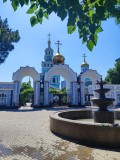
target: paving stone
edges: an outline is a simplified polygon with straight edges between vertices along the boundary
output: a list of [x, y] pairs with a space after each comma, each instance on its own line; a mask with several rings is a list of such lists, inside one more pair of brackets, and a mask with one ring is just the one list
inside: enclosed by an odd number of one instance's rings
[[48, 110], [42, 109], [44, 110], [25, 111], [23, 112], [22, 110], [18, 111], [0, 111], [0, 160], [120, 160], [120, 149], [116, 150], [97, 149], [90, 147], [83, 146], [66, 140], [64, 140], [57, 136], [52, 133], [49, 128], [49, 114], [50, 114], [56, 111], [52, 110]]

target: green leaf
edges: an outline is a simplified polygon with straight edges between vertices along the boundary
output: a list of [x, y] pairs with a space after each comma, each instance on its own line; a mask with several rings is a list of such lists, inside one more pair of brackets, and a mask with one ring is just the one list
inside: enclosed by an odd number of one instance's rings
[[33, 15], [30, 19], [30, 22], [32, 27], [38, 23], [38, 21], [36, 17], [34, 16]]
[[42, 24], [43, 18], [43, 11], [41, 9], [39, 10], [35, 13], [37, 17], [38, 23], [39, 21], [41, 25]]
[[42, 24], [43, 20], [43, 18], [39, 17], [37, 18], [39, 23]]
[[16, 11], [19, 5], [19, 1], [17, 0], [12, 0], [12, 6], [14, 10], [15, 11]]
[[25, 2], [24, 4], [24, 0], [19, 0], [19, 2], [22, 8], [23, 5], [24, 7]]
[[95, 33], [96, 29], [95, 24], [90, 24], [89, 27], [90, 32], [93, 34]]
[[37, 8], [37, 6], [34, 2], [34, 5], [33, 3], [29, 9], [28, 9], [27, 13], [30, 14], [34, 13], [34, 12]]
[[92, 51], [94, 46], [94, 43], [90, 40], [88, 41], [87, 42], [87, 46], [90, 51]]
[[29, 0], [24, 0], [24, 2], [27, 6], [29, 4]]
[[67, 26], [68, 34], [72, 34], [76, 29], [76, 25], [72, 26]]
[[4, 3], [8, 0], [3, 0], [3, 4]]
[[96, 33], [94, 36], [94, 42], [96, 46], [98, 38], [97, 34]]
[[79, 21], [78, 20], [77, 25], [80, 30], [82, 30], [83, 26], [84, 28], [84, 23]]
[[95, 32], [98, 33], [103, 31], [104, 30], [100, 27], [98, 28], [97, 29]]
[[47, 12], [44, 12], [43, 15], [46, 19], [48, 19], [48, 15]]
[[58, 7], [57, 14], [57, 16], [59, 16], [60, 17], [62, 21], [67, 17], [67, 11], [65, 10], [64, 9], [62, 6]]

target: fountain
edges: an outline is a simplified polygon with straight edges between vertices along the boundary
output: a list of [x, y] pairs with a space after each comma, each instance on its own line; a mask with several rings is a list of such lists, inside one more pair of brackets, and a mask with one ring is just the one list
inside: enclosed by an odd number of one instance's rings
[[[120, 111], [114, 111], [116, 112], [109, 111], [107, 107], [113, 103], [114, 99], [112, 98], [108, 98], [104, 95], [111, 90], [106, 88], [102, 87], [107, 83], [101, 79], [101, 80], [96, 84], [100, 85], [100, 88], [95, 90], [99, 95], [99, 98], [92, 98], [92, 102], [98, 106], [100, 110], [96, 111], [92, 111], [91, 109], [83, 109], [75, 110], [77, 109], [72, 110], [62, 111], [56, 112], [50, 115], [50, 128], [53, 133], [75, 140], [79, 143], [96, 146], [100, 147], [115, 148], [120, 148]], [[113, 119], [116, 119], [116, 120], [115, 124]], [[115, 118], [114, 118], [114, 114], [115, 114]], [[90, 121], [93, 120], [94, 118], [94, 121]]]
[[105, 93], [109, 92], [110, 90], [111, 89], [103, 88], [103, 86], [108, 83], [106, 83], [106, 82], [102, 80], [102, 78], [101, 76], [101, 80], [96, 83], [96, 84], [101, 86], [99, 87], [101, 88], [93, 90], [100, 95], [99, 96], [98, 98], [93, 98], [90, 100], [94, 103], [93, 104], [98, 106], [99, 108], [99, 110], [98, 111], [94, 111], [94, 122], [99, 123], [114, 123], [114, 112], [108, 110], [107, 108], [108, 106], [113, 104], [113, 101], [116, 99], [110, 98], [106, 98]]

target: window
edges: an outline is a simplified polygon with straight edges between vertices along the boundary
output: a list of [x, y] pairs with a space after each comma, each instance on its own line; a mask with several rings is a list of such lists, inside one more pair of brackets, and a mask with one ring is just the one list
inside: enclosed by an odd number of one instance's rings
[[55, 78], [53, 78], [53, 83], [55, 83]]
[[7, 100], [6, 102], [7, 99], [7, 96], [5, 94], [1, 93], [0, 94], [0, 105], [6, 105]]

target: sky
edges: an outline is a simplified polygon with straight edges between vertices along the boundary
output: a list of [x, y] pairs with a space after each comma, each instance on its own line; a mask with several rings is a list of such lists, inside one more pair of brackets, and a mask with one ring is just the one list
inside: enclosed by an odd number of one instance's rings
[[15, 44], [15, 49], [10, 53], [8, 57], [4, 63], [0, 65], [0, 82], [12, 82], [12, 74], [17, 71], [21, 67], [29, 66], [34, 67], [40, 74], [41, 70], [41, 62], [44, 58], [44, 51], [47, 47], [48, 37], [49, 32], [51, 35], [51, 46], [54, 51], [54, 55], [57, 51], [57, 47], [55, 44], [58, 39], [62, 44], [60, 47], [60, 52], [65, 58], [65, 63], [69, 65], [71, 69], [73, 69], [78, 75], [81, 71], [80, 67], [83, 61], [83, 54], [86, 53], [86, 60], [89, 65], [89, 69], [97, 70], [99, 74], [103, 76], [104, 79], [107, 74], [108, 68], [114, 68], [115, 60], [120, 57], [120, 26], [116, 25], [113, 19], [110, 19], [107, 21], [102, 22], [102, 27], [104, 31], [98, 34], [98, 38], [99, 36], [98, 42], [96, 48], [95, 46], [92, 52], [87, 49], [86, 45], [82, 43], [81, 39], [80, 39], [77, 31], [72, 34], [71, 35], [67, 33], [67, 20], [61, 21], [55, 14], [51, 14], [48, 21], [45, 18], [42, 25], [39, 24], [31, 28], [30, 21], [30, 15], [26, 14], [28, 7], [19, 8], [15, 13], [9, 2], [3, 4], [0, 0], [0, 15], [2, 19], [8, 18], [9, 29], [10, 28], [14, 30], [19, 30], [20, 36], [21, 38], [19, 42]]

